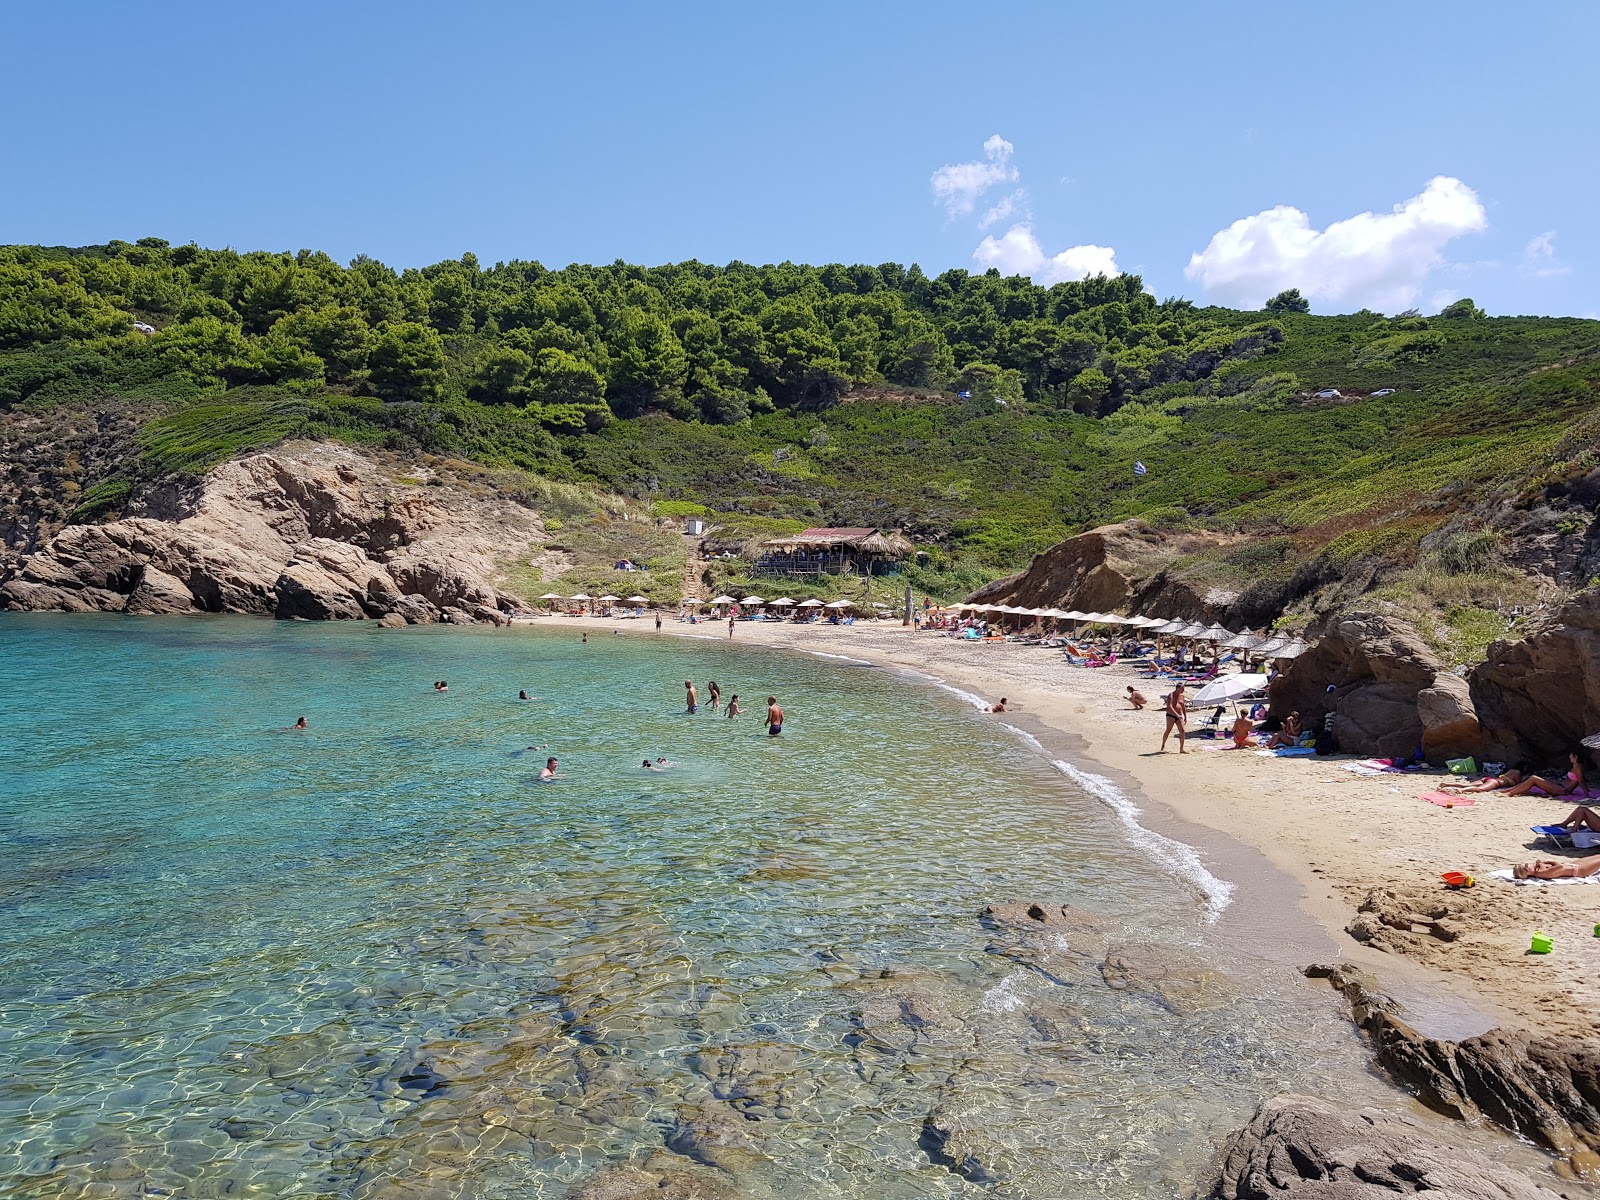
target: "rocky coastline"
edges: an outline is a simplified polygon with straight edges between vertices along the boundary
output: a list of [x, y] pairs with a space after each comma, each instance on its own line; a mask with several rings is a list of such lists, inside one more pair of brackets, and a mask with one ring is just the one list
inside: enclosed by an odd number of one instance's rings
[[67, 524], [33, 551], [0, 562], [0, 608], [45, 611], [157, 614], [225, 613], [313, 620], [376, 619], [390, 625], [499, 621], [518, 601], [495, 585], [502, 560], [535, 551], [546, 538], [539, 514], [498, 494], [477, 494], [419, 467], [407, 474], [337, 443], [294, 443], [217, 466], [190, 494], [168, 496], [160, 507], [105, 524]]

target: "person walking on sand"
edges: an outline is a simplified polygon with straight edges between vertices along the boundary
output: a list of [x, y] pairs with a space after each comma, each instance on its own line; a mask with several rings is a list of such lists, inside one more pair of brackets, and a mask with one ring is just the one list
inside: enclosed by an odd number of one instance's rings
[[698, 696], [697, 691], [692, 681], [685, 680], [685, 685], [686, 689], [687, 711], [690, 715], [698, 712]]
[[1179, 740], [1179, 754], [1186, 753], [1185, 745], [1186, 731], [1187, 703], [1184, 683], [1178, 682], [1172, 692], [1164, 697], [1165, 725], [1160, 751], [1164, 752], [1171, 734], [1176, 730]]
[[768, 732], [770, 737], [780, 736], [784, 718], [784, 714], [775, 696], [769, 696], [767, 701], [768, 707], [767, 714]]
[[709, 704], [709, 708], [713, 711], [719, 710], [721, 703], [721, 692], [717, 684], [714, 680], [708, 682]]
[[1142, 710], [1148, 702], [1146, 697], [1131, 684], [1126, 687], [1127, 698], [1134, 710]]
[[731, 719], [739, 715], [741, 711], [739, 703], [739, 698], [737, 694], [733, 694], [730, 699], [726, 712], [727, 717]]

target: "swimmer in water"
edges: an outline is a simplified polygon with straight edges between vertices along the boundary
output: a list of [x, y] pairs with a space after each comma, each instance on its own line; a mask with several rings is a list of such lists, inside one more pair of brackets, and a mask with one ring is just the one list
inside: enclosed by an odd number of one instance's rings
[[698, 710], [698, 696], [696, 688], [691, 681], [685, 680], [687, 703], [687, 712], [694, 715]]
[[522, 701], [530, 700], [528, 693], [524, 690], [519, 690], [518, 700]]
[[1002, 714], [1007, 712], [1007, 697], [1001, 697], [999, 701], [986, 707], [984, 711], [991, 714]]
[[434, 682], [434, 692], [443, 692], [448, 691], [448, 687], [447, 682], [442, 680]]
[[307, 718], [300, 716], [291, 729], [298, 731], [305, 731], [309, 728]]
[[547, 782], [559, 778], [557, 768], [558, 761], [556, 757], [549, 757], [545, 766], [540, 773], [540, 782]]
[[741, 711], [739, 703], [739, 698], [737, 694], [733, 694], [731, 697], [726, 709], [726, 714], [729, 719], [733, 718], [739, 715]]
[[769, 737], [775, 737], [781, 734], [784, 717], [783, 709], [779, 706], [776, 696], [769, 696], [767, 701], [768, 705], [767, 718]]
[[720, 689], [714, 680], [708, 682], [708, 690], [710, 699], [709, 708], [714, 711], [718, 710], [721, 705], [721, 694]]

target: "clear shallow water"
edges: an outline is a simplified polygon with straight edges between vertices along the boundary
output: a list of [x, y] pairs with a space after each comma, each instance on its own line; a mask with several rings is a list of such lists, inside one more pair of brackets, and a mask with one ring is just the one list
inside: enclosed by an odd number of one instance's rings
[[[719, 1162], [750, 1195], [853, 1196], [1170, 1196], [1261, 1097], [1287, 1087], [1363, 1102], [1386, 1099], [1345, 1021], [1282, 968], [1246, 962], [1207, 919], [1217, 906], [1172, 857], [1135, 841], [1105, 802], [961, 700], [844, 662], [633, 634], [465, 630], [0, 615], [0, 1079], [0, 1195], [23, 1196], [555, 1197], [605, 1163], [672, 1148]], [[1090, 964], [1066, 976], [1028, 969], [976, 918], [986, 903], [1020, 898], [1062, 901], [1109, 915], [1111, 939], [1208, 964], [1233, 980], [1179, 1013], [1141, 990], [1110, 990]], [[936, 1111], [968, 1129], [985, 1167], [973, 1183], [931, 1154], [923, 1122]], [[740, 692], [747, 716], [681, 715], [684, 678]], [[770, 690], [790, 716], [782, 739], [766, 739], [759, 719]], [[536, 783], [549, 744], [567, 778]], [[638, 766], [659, 753], [680, 765], [657, 775]], [[280, 732], [305, 714], [310, 733]]]

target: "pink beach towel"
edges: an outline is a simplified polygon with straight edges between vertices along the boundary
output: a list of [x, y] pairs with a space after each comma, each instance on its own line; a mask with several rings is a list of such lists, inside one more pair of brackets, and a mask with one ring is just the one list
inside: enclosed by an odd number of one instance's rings
[[1440, 792], [1422, 793], [1418, 798], [1441, 807], [1470, 807], [1476, 804], [1475, 798], [1469, 795], [1462, 795]]

